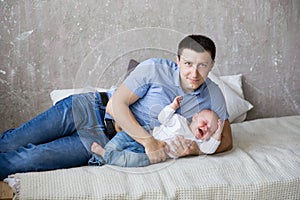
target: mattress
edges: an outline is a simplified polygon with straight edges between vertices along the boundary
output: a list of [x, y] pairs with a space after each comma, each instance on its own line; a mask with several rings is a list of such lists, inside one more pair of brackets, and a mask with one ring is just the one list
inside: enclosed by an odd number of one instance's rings
[[9, 177], [14, 180], [15, 199], [85, 199], [181, 199], [300, 199], [300, 116], [289, 116], [285, 117], [261, 119], [232, 124], [233, 142], [234, 146], [232, 150], [228, 152], [214, 155], [207, 155], [169, 160], [165, 162], [145, 167], [135, 168], [125, 168], [107, 165], [99, 167], [95, 166], [90, 166], [42, 172], [24, 173], [13, 174]]

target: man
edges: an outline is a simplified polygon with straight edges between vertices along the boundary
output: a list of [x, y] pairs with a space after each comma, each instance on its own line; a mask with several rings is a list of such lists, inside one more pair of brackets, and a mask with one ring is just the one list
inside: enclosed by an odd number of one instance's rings
[[[156, 124], [158, 114], [161, 109], [172, 101], [176, 95], [182, 95], [187, 101], [182, 103], [183, 105], [188, 104], [185, 108], [181, 109], [180, 114], [191, 119], [191, 114], [203, 109], [208, 108], [215, 111], [221, 119], [225, 121], [220, 145], [216, 152], [222, 152], [232, 149], [232, 139], [231, 130], [226, 109], [224, 97], [217, 85], [210, 81], [207, 77], [214, 64], [216, 49], [213, 41], [205, 36], [199, 35], [191, 35], [184, 38], [180, 43], [178, 47], [177, 64], [167, 60], [161, 59], [151, 59], [142, 63], [137, 67], [117, 90], [108, 102], [107, 111], [114, 119], [131, 137], [144, 146], [147, 155], [152, 163], [164, 161], [167, 157], [165, 150], [167, 147], [165, 143], [157, 140], [140, 126], [149, 125], [153, 128]], [[174, 144], [174, 148], [177, 152], [178, 156], [197, 155], [201, 153], [195, 142], [178, 138], [177, 143]]]

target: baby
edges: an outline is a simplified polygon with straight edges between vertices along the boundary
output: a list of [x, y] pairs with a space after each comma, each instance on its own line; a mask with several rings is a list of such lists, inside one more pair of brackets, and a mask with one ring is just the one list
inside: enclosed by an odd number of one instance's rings
[[[180, 115], [174, 112], [180, 107], [180, 105], [182, 98], [181, 96], [177, 96], [172, 103], [165, 107], [160, 113], [158, 117], [159, 121], [161, 122], [161, 126], [153, 128], [153, 135], [156, 139], [165, 141], [172, 148], [171, 144], [174, 140], [174, 136], [178, 135], [182, 135], [186, 139], [194, 140], [198, 145], [201, 152], [207, 154], [211, 154], [215, 152], [219, 145], [224, 124], [218, 117], [216, 113], [210, 110], [206, 109], [194, 114], [191, 123], [188, 122], [187, 119]], [[177, 156], [171, 154], [168, 155], [173, 158]]]
[[[176, 96], [172, 103], [167, 106], [159, 113], [158, 118], [161, 124], [160, 126], [154, 128], [152, 134], [154, 138], [164, 141], [169, 145], [170, 149], [167, 153], [170, 158], [176, 158], [172, 145], [176, 136], [182, 136], [186, 139], [192, 140], [196, 142], [201, 152], [205, 154], [211, 154], [215, 152], [219, 145], [224, 124], [224, 122], [219, 119], [216, 113], [210, 110], [206, 109], [194, 114], [191, 124], [187, 120], [187, 119], [175, 112], [180, 106], [182, 98], [181, 96]], [[136, 142], [125, 131], [121, 131], [106, 144], [104, 148], [94, 142], [90, 150], [94, 153], [92, 157], [89, 161], [89, 165], [99, 165], [108, 164], [126, 167], [132, 167], [147, 166], [151, 163], [142, 145]]]

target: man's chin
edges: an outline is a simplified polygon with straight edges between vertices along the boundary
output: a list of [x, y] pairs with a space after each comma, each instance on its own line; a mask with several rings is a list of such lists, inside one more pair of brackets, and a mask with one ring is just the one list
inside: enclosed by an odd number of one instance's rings
[[192, 91], [193, 91], [199, 88], [200, 86], [201, 85], [190, 84], [190, 88], [188, 88]]

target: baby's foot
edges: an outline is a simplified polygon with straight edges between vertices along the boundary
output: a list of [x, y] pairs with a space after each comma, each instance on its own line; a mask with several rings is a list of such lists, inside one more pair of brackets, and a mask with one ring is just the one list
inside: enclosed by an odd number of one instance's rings
[[94, 141], [91, 147], [91, 151], [94, 153], [103, 157], [105, 153], [105, 149], [97, 143], [95, 142]]

